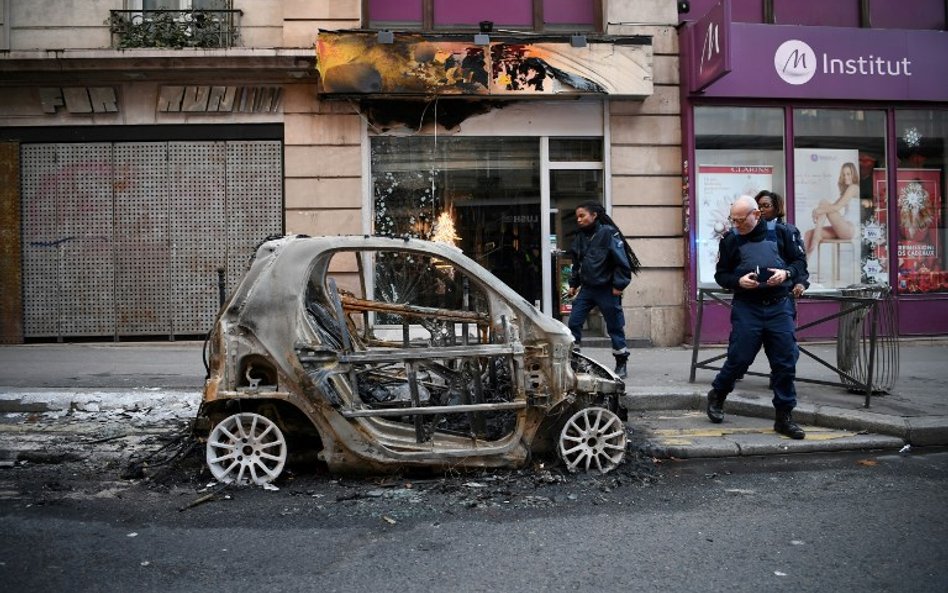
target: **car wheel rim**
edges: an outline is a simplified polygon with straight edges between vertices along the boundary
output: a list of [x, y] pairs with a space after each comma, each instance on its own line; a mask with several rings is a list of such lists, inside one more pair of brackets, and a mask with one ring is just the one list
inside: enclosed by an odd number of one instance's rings
[[626, 447], [626, 431], [623, 423], [617, 415], [607, 409], [596, 407], [590, 407], [582, 410], [573, 415], [565, 424], [560, 434], [558, 450], [569, 471], [574, 472], [579, 470], [590, 471], [594, 469], [604, 474], [612, 470], [622, 462]]
[[279, 476], [285, 464], [287, 453], [286, 441], [282, 432], [274, 422], [262, 415], [251, 413], [241, 413], [227, 417], [215, 426], [208, 439], [206, 451], [207, 463], [214, 477], [220, 482], [244, 484], [251, 483], [260, 485], [271, 482]]

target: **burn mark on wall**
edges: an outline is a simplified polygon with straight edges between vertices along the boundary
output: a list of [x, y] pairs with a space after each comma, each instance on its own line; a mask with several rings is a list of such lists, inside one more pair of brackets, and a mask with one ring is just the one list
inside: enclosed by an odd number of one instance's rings
[[453, 129], [468, 118], [510, 105], [512, 101], [470, 100], [459, 99], [439, 100], [436, 109], [432, 101], [414, 100], [398, 100], [364, 99], [359, 102], [360, 109], [374, 128], [383, 131], [399, 127], [406, 127], [417, 129], [436, 123], [445, 129]]

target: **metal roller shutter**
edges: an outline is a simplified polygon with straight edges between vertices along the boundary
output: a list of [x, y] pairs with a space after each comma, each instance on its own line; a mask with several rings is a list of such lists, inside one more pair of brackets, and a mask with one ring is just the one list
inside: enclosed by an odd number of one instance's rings
[[24, 337], [33, 338], [100, 336], [154, 336], [197, 335], [208, 331], [218, 310], [218, 268], [224, 268], [228, 292], [239, 282], [254, 247], [266, 236], [282, 232], [282, 144], [278, 141], [141, 142], [65, 144], [25, 144], [21, 146], [23, 225]]

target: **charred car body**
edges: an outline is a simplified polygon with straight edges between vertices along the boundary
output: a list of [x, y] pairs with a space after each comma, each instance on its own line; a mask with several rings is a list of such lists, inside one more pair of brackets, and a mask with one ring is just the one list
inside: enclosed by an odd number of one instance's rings
[[315, 453], [333, 472], [376, 473], [413, 468], [520, 467], [535, 454], [557, 450], [570, 469], [609, 471], [622, 461], [627, 440], [619, 400], [625, 384], [607, 368], [572, 350], [573, 338], [564, 325], [541, 312], [454, 246], [426, 241], [354, 236], [320, 237], [290, 236], [261, 244], [244, 279], [222, 309], [206, 346], [208, 373], [196, 426], [207, 438], [206, 455], [211, 471], [219, 481], [267, 483], [280, 475], [289, 453]]

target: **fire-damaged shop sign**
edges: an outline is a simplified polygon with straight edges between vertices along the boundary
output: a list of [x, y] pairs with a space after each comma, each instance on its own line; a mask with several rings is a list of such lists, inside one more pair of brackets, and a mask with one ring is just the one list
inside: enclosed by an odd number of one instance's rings
[[410, 33], [396, 33], [392, 43], [380, 43], [378, 33], [320, 31], [316, 42], [317, 62], [322, 94], [361, 95], [429, 96], [433, 95], [527, 97], [548, 97], [554, 95], [600, 95], [641, 98], [653, 93], [651, 36], [640, 36], [583, 38], [583, 43], [570, 44], [569, 38], [561, 36], [498, 37], [491, 35], [487, 45], [474, 44], [472, 36], [455, 34], [429, 35]]

